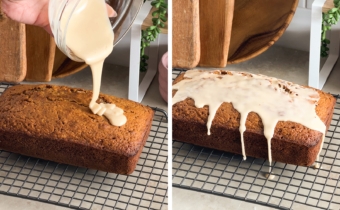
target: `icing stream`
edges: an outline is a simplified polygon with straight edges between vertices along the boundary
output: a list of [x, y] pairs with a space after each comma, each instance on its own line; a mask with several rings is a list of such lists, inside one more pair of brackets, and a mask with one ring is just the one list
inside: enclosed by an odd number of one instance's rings
[[[201, 108], [208, 104], [209, 108], [209, 116], [207, 122], [208, 135], [210, 135], [210, 130], [212, 122], [218, 109], [223, 102], [227, 102], [232, 103], [233, 107], [241, 114], [239, 130], [241, 134], [242, 155], [246, 160], [246, 152], [244, 146], [244, 139], [243, 134], [246, 129], [246, 120], [249, 113], [254, 112], [260, 116], [264, 127], [264, 136], [266, 137], [268, 146], [268, 158], [270, 166], [272, 162], [271, 143], [275, 128], [278, 121], [290, 121], [299, 123], [309, 128], [325, 134], [326, 126], [317, 115], [315, 109], [319, 99], [318, 91], [285, 81], [261, 75], [229, 71], [228, 73], [222, 72], [218, 70], [210, 71], [190, 70], [185, 73], [184, 77], [187, 78], [173, 85], [173, 89], [177, 91], [173, 98], [173, 104], [189, 98], [193, 98], [196, 107]], [[319, 153], [322, 149], [322, 144]], [[271, 166], [269, 170], [271, 173]]]
[[[95, 103], [99, 96], [103, 64], [106, 57], [112, 52], [114, 40], [114, 37], [111, 25], [109, 21], [105, 1], [81, 0], [76, 6], [71, 18], [70, 18], [68, 23], [66, 18], [61, 19], [61, 24], [68, 24], [67, 31], [65, 37], [67, 47], [71, 50], [72, 53], [82, 60], [84, 60], [91, 68], [93, 79], [93, 95], [89, 106], [94, 114], [103, 115], [109, 120], [112, 125], [119, 126], [124, 125], [126, 121], [126, 116], [124, 116], [124, 111], [114, 105], [101, 104]], [[68, 17], [67, 13], [71, 13], [70, 7], [65, 7], [64, 16]], [[69, 4], [72, 4], [78, 1], [70, 1]]]

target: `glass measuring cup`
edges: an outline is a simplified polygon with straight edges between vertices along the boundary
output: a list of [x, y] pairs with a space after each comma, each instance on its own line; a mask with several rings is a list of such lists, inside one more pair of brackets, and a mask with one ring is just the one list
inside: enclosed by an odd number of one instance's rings
[[[77, 5], [81, 0], [50, 0], [49, 5], [49, 18], [51, 29], [55, 39], [56, 44], [61, 51], [67, 56], [74, 61], [83, 62], [83, 60], [74, 55], [67, 47], [65, 43], [65, 35], [67, 31], [68, 22], [72, 17], [73, 12]], [[140, 9], [143, 3], [143, 0], [106, 0], [106, 3], [110, 5], [117, 13], [116, 17], [110, 19], [115, 38], [114, 39], [114, 46], [124, 37], [130, 28]], [[63, 23], [60, 22], [62, 16], [66, 21]]]

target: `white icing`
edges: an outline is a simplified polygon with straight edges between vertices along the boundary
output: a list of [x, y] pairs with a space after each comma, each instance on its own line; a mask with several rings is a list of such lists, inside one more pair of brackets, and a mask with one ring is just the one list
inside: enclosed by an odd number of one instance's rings
[[[123, 110], [117, 107], [108, 110], [108, 105], [97, 104], [96, 101], [99, 97], [103, 65], [105, 58], [112, 52], [114, 40], [114, 34], [108, 17], [106, 5], [104, 0], [81, 0], [79, 1], [71, 1], [67, 4], [77, 4], [74, 6], [70, 6], [66, 7], [61, 20], [61, 25], [64, 26], [68, 24], [67, 30], [65, 33], [65, 39], [66, 45], [72, 53], [74, 55], [81, 60], [85, 61], [91, 67], [93, 79], [93, 95], [89, 106], [94, 114], [103, 115], [109, 120], [112, 125], [119, 126], [124, 125], [126, 121], [126, 118], [123, 113]], [[72, 18], [68, 18], [70, 14], [72, 14]]]
[[315, 163], [313, 166], [314, 169], [320, 169], [321, 168], [319, 163]]
[[124, 110], [118, 107], [114, 104], [92, 103], [91, 105], [90, 103], [90, 107], [94, 114], [96, 114], [100, 116], [104, 115], [110, 122], [111, 124], [116, 126], [120, 126], [124, 125], [127, 121], [127, 119], [125, 115], [124, 115]]
[[[318, 91], [285, 81], [265, 76], [239, 72], [229, 72], [233, 75], [223, 74], [218, 70], [212, 71], [190, 70], [185, 73], [184, 77], [189, 78], [179, 82], [173, 86], [173, 90], [178, 90], [173, 98], [173, 104], [189, 98], [193, 98], [196, 107], [201, 108], [208, 104], [209, 108], [209, 114], [207, 124], [208, 135], [210, 135], [210, 130], [212, 122], [218, 109], [222, 103], [227, 102], [232, 103], [233, 107], [239, 112], [241, 116], [239, 129], [241, 134], [242, 153], [245, 160], [246, 152], [244, 148], [244, 142], [243, 133], [246, 129], [245, 123], [249, 112], [256, 112], [261, 118], [264, 128], [264, 135], [267, 140], [269, 165], [272, 161], [271, 144], [271, 140], [274, 134], [275, 127], [278, 121], [290, 121], [299, 123], [309, 128], [325, 134], [326, 127], [316, 113], [315, 108], [319, 99]], [[322, 148], [322, 144], [319, 153], [320, 154]], [[288, 88], [289, 92], [284, 90]], [[269, 172], [272, 170], [270, 166]]]
[[269, 180], [271, 180], [275, 179], [275, 175], [271, 173], [265, 173], [265, 177]]

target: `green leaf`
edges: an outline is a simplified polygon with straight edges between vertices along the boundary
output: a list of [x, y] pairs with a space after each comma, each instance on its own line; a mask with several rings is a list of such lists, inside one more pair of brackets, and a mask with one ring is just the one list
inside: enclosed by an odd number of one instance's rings
[[165, 11], [166, 13], [166, 9], [164, 8], [159, 8], [159, 12], [164, 14]]
[[159, 11], [157, 10], [153, 12], [152, 15], [153, 16], [157, 16], [159, 13]]
[[163, 22], [167, 22], [167, 17], [165, 16], [161, 16], [160, 18]]
[[161, 15], [165, 16], [167, 12], [165, 9], [164, 11], [160, 12], [160, 16]]
[[156, 18], [152, 20], [154, 26], [155, 26], [159, 25], [157, 23], [159, 19], [157, 18]]
[[156, 29], [158, 27], [154, 26], [150, 26], [149, 29], [152, 31]]
[[327, 12], [330, 14], [331, 13], [334, 13], [338, 11], [338, 8], [333, 8]]
[[165, 8], [168, 8], [168, 5], [167, 4], [163, 2], [162, 4], [161, 2], [161, 6]]
[[142, 30], [141, 46], [140, 48], [141, 54], [140, 71], [146, 71], [147, 69], [147, 63], [146, 61], [150, 58], [146, 55], [145, 55], [144, 51], [146, 47], [150, 46], [150, 42], [155, 40], [160, 32], [160, 28], [161, 28], [165, 27], [165, 23], [168, 20], [166, 15], [167, 11], [168, 5], [165, 1], [166, 0], [154, 0], [150, 3], [154, 8], [158, 8], [152, 13], [153, 19], [152, 17], [153, 26], [148, 27], [146, 30]]

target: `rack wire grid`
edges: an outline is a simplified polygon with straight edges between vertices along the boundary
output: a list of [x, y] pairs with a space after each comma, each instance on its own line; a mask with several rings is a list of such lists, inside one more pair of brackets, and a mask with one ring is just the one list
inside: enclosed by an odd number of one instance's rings
[[[176, 187], [222, 196], [281, 209], [340, 209], [340, 184], [339, 180], [340, 166], [340, 96], [336, 95], [337, 100], [330, 127], [327, 133], [320, 159], [321, 169], [316, 169], [309, 167], [298, 166], [276, 162], [273, 163], [273, 172], [276, 176], [272, 181], [265, 178], [264, 174], [268, 172], [268, 161], [263, 159], [259, 159], [248, 157], [246, 161], [242, 161], [242, 156], [238, 155], [205, 148], [173, 140], [172, 152], [173, 156], [172, 183]], [[173, 79], [185, 70], [173, 69]]]
[[[160, 109], [154, 108], [155, 113], [150, 134], [139, 160], [135, 171], [129, 176], [110, 173], [67, 165], [20, 155], [0, 150], [0, 193], [2, 194], [24, 198], [67, 207], [75, 209], [154, 209], [156, 210], [168, 208], [168, 197], [167, 193], [168, 181], [168, 167], [167, 163], [168, 155], [168, 142], [167, 135], [168, 131], [167, 120], [167, 113]], [[0, 96], [11, 84], [0, 83]]]

